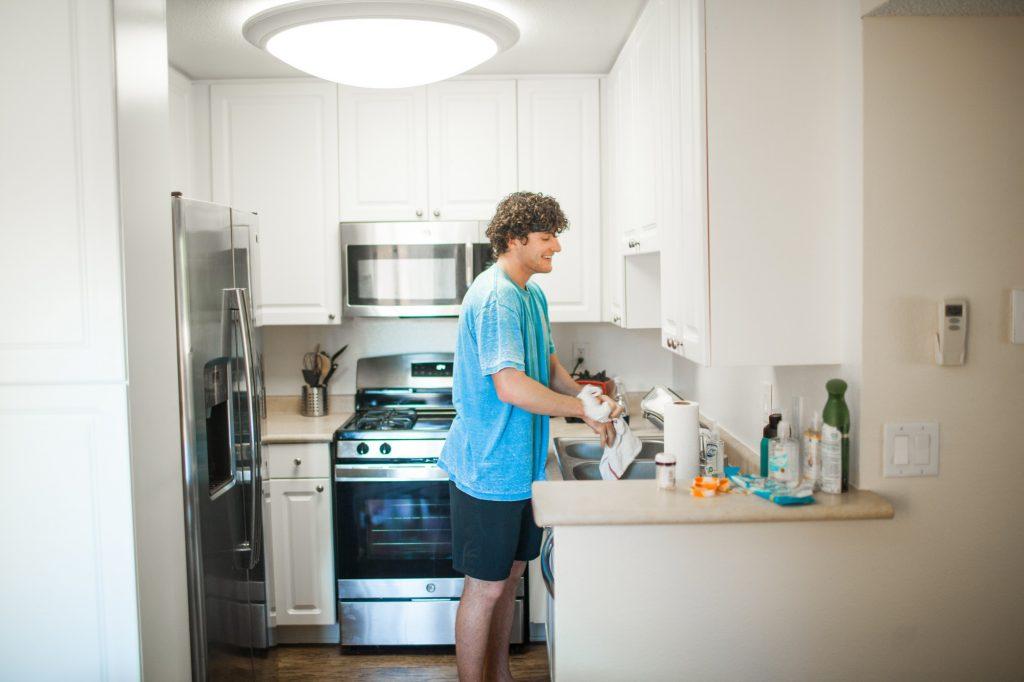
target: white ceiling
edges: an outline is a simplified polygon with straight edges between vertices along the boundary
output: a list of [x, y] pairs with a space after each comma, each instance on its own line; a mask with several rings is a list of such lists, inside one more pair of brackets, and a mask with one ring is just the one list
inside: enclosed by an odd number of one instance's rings
[[[519, 43], [468, 73], [481, 74], [607, 73], [633, 26], [646, 0], [469, 0], [469, 2], [501, 13], [516, 23], [521, 33]], [[288, 66], [247, 42], [240, 33], [244, 21], [257, 12], [286, 3], [281, 0], [167, 0], [168, 49], [171, 65], [195, 79], [296, 77], [306, 75]]]

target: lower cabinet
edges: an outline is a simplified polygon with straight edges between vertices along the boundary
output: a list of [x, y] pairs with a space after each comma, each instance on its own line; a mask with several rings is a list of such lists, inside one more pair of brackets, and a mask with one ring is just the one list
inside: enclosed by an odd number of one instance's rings
[[276, 625], [330, 625], [336, 623], [336, 610], [334, 600], [334, 583], [331, 480], [327, 478], [270, 479], [267, 483], [269, 504], [269, 550], [273, 579], [273, 599], [276, 615]]

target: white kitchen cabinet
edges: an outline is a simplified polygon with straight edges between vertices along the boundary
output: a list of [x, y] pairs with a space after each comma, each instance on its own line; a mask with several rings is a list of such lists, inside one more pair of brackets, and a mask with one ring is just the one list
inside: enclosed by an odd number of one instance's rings
[[657, 220], [656, 201], [658, 194], [657, 186], [660, 179], [655, 162], [657, 138], [656, 119], [658, 112], [658, 87], [663, 79], [662, 67], [664, 22], [667, 0], [651, 0], [638, 20], [629, 48], [632, 53], [626, 65], [629, 91], [627, 141], [629, 155], [626, 166], [631, 184], [631, 191], [627, 199], [623, 239], [625, 248], [634, 253], [648, 253], [657, 250]]
[[603, 85], [602, 110], [603, 172], [605, 218], [602, 231], [604, 296], [605, 300], [602, 319], [625, 328], [654, 328], [660, 325], [659, 241], [657, 203], [659, 175], [655, 150], [660, 141], [656, 133], [658, 86], [663, 73], [662, 61], [664, 1], [655, 1], [648, 4]]
[[843, 123], [844, 98], [852, 91], [835, 44], [841, 44], [841, 4], [799, 0], [781, 6], [750, 0], [672, 0], [671, 8], [670, 75], [665, 84], [662, 168], [669, 189], [660, 198], [662, 221], [662, 341], [671, 351], [704, 365], [788, 365], [831, 364], [840, 362], [839, 257], [842, 180], [844, 176]]
[[371, 90], [339, 86], [339, 136], [341, 221], [401, 220], [489, 220], [499, 199], [517, 189], [516, 148], [516, 84], [514, 80], [466, 80], [443, 82], [424, 87], [393, 90]]
[[507, 194], [517, 189], [516, 82], [512, 80], [466, 80], [441, 82], [427, 87], [428, 142], [430, 211], [432, 218], [451, 220], [489, 220], [493, 215], [496, 204]]
[[385, 90], [368, 89], [338, 86], [339, 121], [340, 197], [340, 221], [407, 220], [427, 219], [429, 215], [428, 193], [426, 87]]
[[334, 599], [334, 567], [331, 498], [331, 480], [327, 478], [308, 479], [271, 479], [265, 483], [269, 490], [271, 554], [276, 625], [329, 625], [336, 622], [336, 609]]
[[321, 324], [340, 323], [340, 265], [338, 223], [338, 137], [337, 88], [332, 83], [306, 82], [216, 83], [210, 86], [212, 186], [212, 201], [259, 213], [260, 226], [260, 266], [261, 296], [256, 302], [256, 319], [259, 324]]
[[571, 226], [558, 237], [563, 250], [554, 257], [552, 273], [537, 276], [535, 280], [546, 292], [551, 322], [574, 322], [601, 321], [600, 247], [601, 233], [600, 207], [599, 100], [598, 81], [594, 78], [551, 78], [518, 81], [519, 185], [522, 190], [541, 192], [556, 197]]

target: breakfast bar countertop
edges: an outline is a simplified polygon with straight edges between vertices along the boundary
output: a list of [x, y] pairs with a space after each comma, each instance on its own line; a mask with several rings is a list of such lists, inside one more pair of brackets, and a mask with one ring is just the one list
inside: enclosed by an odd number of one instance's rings
[[[814, 505], [781, 506], [759, 497], [736, 491], [710, 498], [695, 498], [690, 495], [689, 481], [678, 480], [676, 490], [659, 491], [654, 480], [587, 481], [563, 481], [553, 443], [554, 438], [596, 437], [586, 424], [570, 424], [559, 418], [552, 418], [546, 479], [533, 484], [533, 508], [536, 522], [542, 526], [586, 525], [683, 524], [739, 523], [889, 519], [894, 517], [893, 505], [875, 492], [852, 489], [840, 496], [816, 492]], [[630, 393], [629, 408], [634, 432], [641, 436], [661, 436], [661, 430], [641, 416], [639, 401], [643, 394]], [[739, 464], [744, 472], [749, 470], [753, 455], [750, 449], [725, 432], [726, 453], [732, 463]]]

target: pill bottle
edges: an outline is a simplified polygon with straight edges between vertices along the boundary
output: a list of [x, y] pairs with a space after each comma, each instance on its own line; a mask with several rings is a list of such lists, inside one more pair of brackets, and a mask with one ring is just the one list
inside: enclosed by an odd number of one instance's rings
[[676, 487], [676, 458], [670, 453], [658, 453], [655, 457], [657, 488], [661, 490], [674, 490]]

